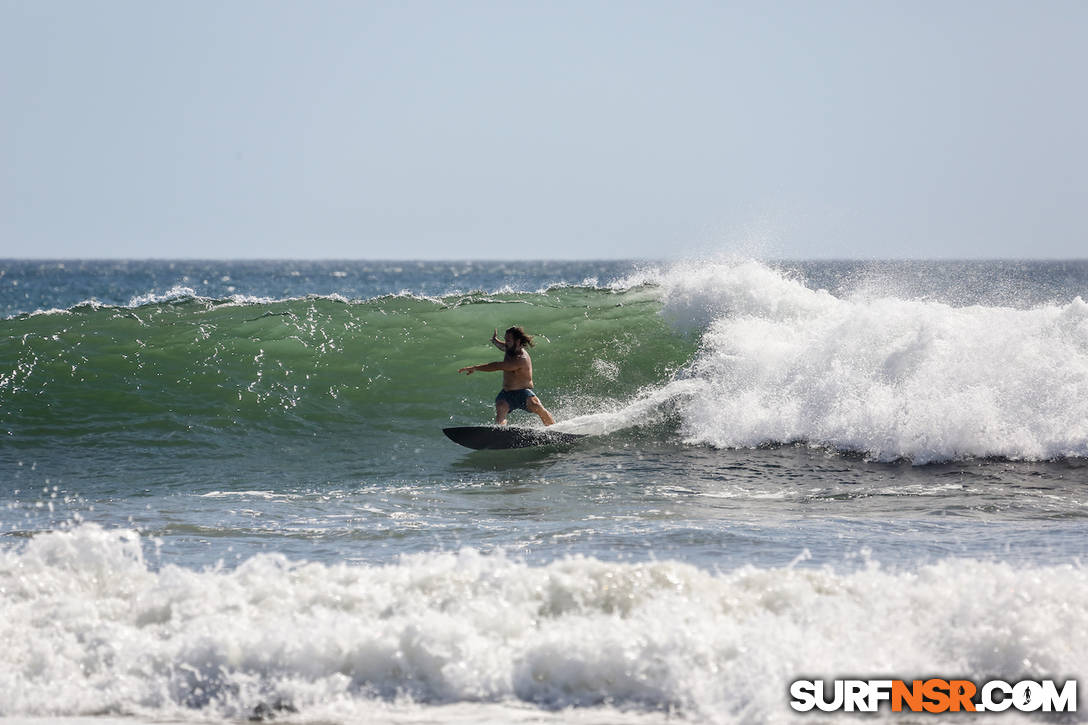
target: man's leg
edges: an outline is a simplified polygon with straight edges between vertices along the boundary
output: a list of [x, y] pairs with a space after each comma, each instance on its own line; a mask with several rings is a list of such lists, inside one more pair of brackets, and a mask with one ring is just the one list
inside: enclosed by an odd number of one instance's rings
[[495, 405], [496, 407], [496, 416], [495, 421], [497, 425], [507, 425], [507, 417], [510, 410], [509, 404], [504, 400], [497, 400]]
[[545, 426], [553, 425], [555, 421], [552, 415], [544, 407], [535, 395], [526, 401], [526, 410], [539, 416]]

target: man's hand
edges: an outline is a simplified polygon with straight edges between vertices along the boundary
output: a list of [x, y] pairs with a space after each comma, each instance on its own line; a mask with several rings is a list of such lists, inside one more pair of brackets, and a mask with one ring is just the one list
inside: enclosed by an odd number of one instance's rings
[[458, 372], [461, 373], [463, 372], [470, 376], [476, 370], [475, 366], [464, 367], [459, 369]]

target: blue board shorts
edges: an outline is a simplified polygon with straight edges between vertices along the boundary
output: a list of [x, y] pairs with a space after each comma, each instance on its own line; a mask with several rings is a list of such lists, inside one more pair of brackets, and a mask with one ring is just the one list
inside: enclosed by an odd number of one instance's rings
[[509, 406], [511, 410], [520, 409], [527, 410], [526, 404], [530, 398], [535, 397], [535, 393], [531, 388], [516, 390], [502, 390], [497, 396], [495, 400], [497, 405], [500, 401], [505, 401]]

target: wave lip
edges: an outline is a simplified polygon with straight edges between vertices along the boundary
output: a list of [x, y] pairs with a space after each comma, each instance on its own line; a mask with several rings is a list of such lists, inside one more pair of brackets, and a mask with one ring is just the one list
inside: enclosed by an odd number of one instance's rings
[[807, 569], [747, 567], [715, 574], [673, 561], [627, 564], [575, 557], [536, 567], [505, 556], [467, 551], [406, 556], [397, 564], [378, 566], [292, 562], [279, 555], [258, 555], [233, 570], [151, 569], [143, 559], [141, 538], [133, 532], [83, 524], [68, 531], [37, 535], [21, 549], [0, 552], [0, 634], [8, 644], [5, 669], [0, 670], [0, 715], [59, 716], [112, 713], [181, 718], [246, 717], [261, 703], [286, 703], [299, 711], [350, 713], [373, 702], [458, 703], [523, 703], [546, 709], [611, 706], [639, 711], [667, 711], [720, 721], [770, 720], [785, 715], [788, 682], [803, 675], [833, 677], [845, 673], [954, 674], [1009, 679], [1083, 673], [1088, 663], [1088, 571], [1079, 566], [1016, 567], [1001, 563], [951, 559], [899, 573], [872, 565], [851, 573]]
[[679, 268], [661, 279], [665, 315], [676, 324], [703, 328], [702, 346], [688, 372], [702, 383], [699, 395], [685, 398], [680, 408], [686, 442], [726, 448], [800, 442], [865, 453], [876, 460], [908, 459], [916, 463], [979, 457], [1037, 460], [1088, 456], [1088, 305], [1080, 298], [1025, 310], [977, 305], [961, 307], [925, 300], [864, 295], [836, 297], [755, 262]]
[[613, 285], [600, 286], [595, 278], [588, 278], [577, 284], [560, 282], [547, 284], [534, 290], [523, 289], [509, 285], [491, 290], [451, 290], [437, 296], [408, 290], [384, 293], [364, 298], [353, 298], [337, 293], [311, 294], [278, 297], [238, 294], [219, 296], [202, 295], [189, 286], [176, 285], [164, 292], [151, 291], [133, 295], [123, 304], [112, 304], [93, 298], [81, 300], [66, 308], [54, 307], [36, 309], [30, 312], [18, 312], [1, 319], [14, 320], [43, 315], [53, 315], [77, 312], [118, 309], [127, 310], [161, 307], [192, 302], [207, 306], [261, 306], [287, 304], [303, 301], [328, 301], [352, 305], [369, 305], [383, 302], [404, 300], [431, 303], [437, 306], [447, 307], [473, 303], [501, 303], [511, 301], [503, 298], [530, 298], [565, 292], [598, 292], [613, 293], [626, 291]]

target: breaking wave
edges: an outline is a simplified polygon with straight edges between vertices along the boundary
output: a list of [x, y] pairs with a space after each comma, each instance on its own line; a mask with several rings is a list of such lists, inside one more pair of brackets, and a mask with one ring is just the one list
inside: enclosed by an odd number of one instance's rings
[[138, 296], [127, 306], [81, 305], [62, 311], [16, 317], [0, 322], [7, 343], [0, 352], [0, 424], [12, 439], [24, 443], [79, 434], [75, 445], [100, 445], [115, 440], [121, 427], [152, 447], [163, 441], [214, 446], [234, 435], [296, 435], [299, 429], [334, 438], [349, 427], [356, 438], [369, 431], [433, 431], [452, 420], [487, 421], [497, 380], [483, 376], [458, 379], [457, 367], [495, 357], [486, 340], [493, 328], [521, 323], [538, 335], [536, 384], [565, 429], [602, 434], [664, 420], [656, 430], [687, 445], [738, 447], [799, 443], [861, 453], [875, 460], [907, 459], [916, 463], [982, 457], [1039, 460], [1088, 456], [1088, 304], [1080, 297], [1028, 307], [958, 305], [927, 298], [890, 295], [871, 283], [855, 291], [815, 289], [795, 275], [755, 261], [656, 267], [604, 287], [560, 285], [532, 292], [506, 290], [431, 297], [402, 294], [355, 301], [332, 295], [275, 300], [240, 296], [209, 300], [180, 287], [163, 294]]
[[952, 672], [972, 679], [1067, 678], [1088, 672], [1088, 571], [1079, 566], [1032, 566], [950, 559], [906, 571], [886, 571], [875, 563], [847, 574], [825, 569], [746, 567], [716, 574], [670, 560], [629, 565], [576, 557], [534, 567], [510, 557], [471, 550], [405, 556], [396, 564], [372, 566], [291, 561], [279, 554], [257, 555], [233, 569], [191, 570], [170, 565], [156, 569], [143, 558], [154, 546], [134, 532], [83, 525], [34, 537], [17, 549], [0, 552], [0, 639], [5, 642], [5, 665], [0, 670], [0, 716], [132, 715], [159, 718], [247, 717], [259, 712], [296, 711], [306, 716], [349, 717], [381, 703], [521, 705], [550, 711], [565, 708], [670, 713], [693, 719], [732, 722], [776, 721], [788, 717], [787, 685], [792, 679], [850, 674], [913, 676]]

